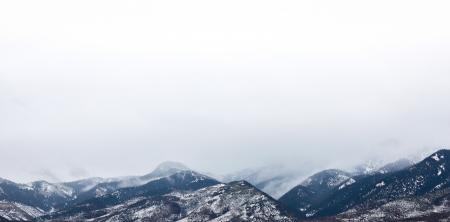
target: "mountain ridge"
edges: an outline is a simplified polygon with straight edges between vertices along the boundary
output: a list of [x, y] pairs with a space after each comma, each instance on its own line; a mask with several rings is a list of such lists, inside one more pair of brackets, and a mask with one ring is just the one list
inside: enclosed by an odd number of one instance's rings
[[[361, 206], [367, 208], [373, 208], [397, 199], [405, 198], [409, 196], [419, 196], [442, 189], [450, 187], [450, 173], [445, 169], [450, 163], [450, 150], [438, 150], [438, 151], [419, 162], [402, 170], [385, 173], [380, 173], [356, 176], [351, 178], [351, 183], [340, 186], [333, 187], [329, 192], [329, 194], [308, 206], [307, 213], [310, 217], [317, 217], [332, 216], [346, 211], [355, 206]], [[296, 204], [301, 203], [295, 190], [291, 190], [284, 197], [280, 198], [280, 201], [301, 211]]]
[[[450, 217], [450, 176], [448, 169], [450, 162], [450, 150], [441, 149], [414, 164], [407, 160], [399, 160], [379, 167], [370, 173], [355, 174], [338, 169], [329, 169], [316, 172], [280, 197], [276, 199], [259, 189], [258, 184], [271, 181], [272, 175], [254, 185], [244, 180], [232, 181], [225, 183], [190, 169], [183, 164], [169, 161], [161, 163], [151, 172], [142, 176], [136, 176], [116, 178], [89, 178], [81, 180], [54, 184], [44, 181], [36, 181], [26, 184], [20, 184], [4, 179], [0, 179], [0, 220], [19, 221], [70, 221], [74, 220], [111, 221], [143, 221], [147, 220], [190, 221], [296, 221], [305, 219], [316, 221], [344, 221], [353, 219], [375, 221], [421, 219], [433, 221], [433, 219]], [[258, 174], [250, 173], [250, 178], [256, 178]], [[402, 212], [395, 211], [402, 208]]]

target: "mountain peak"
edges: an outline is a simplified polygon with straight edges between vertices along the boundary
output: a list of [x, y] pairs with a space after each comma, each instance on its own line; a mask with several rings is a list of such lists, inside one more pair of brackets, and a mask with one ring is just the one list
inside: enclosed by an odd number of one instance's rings
[[441, 149], [437, 151], [430, 155], [421, 162], [436, 162], [436, 163], [444, 161], [445, 162], [450, 161], [450, 150], [445, 149]]
[[309, 177], [304, 181], [300, 184], [306, 187], [313, 187], [320, 186], [334, 187], [349, 179], [351, 176], [351, 174], [341, 170], [335, 169], [329, 169], [318, 172]]
[[160, 163], [152, 172], [142, 177], [143, 179], [147, 179], [163, 177], [169, 176], [173, 174], [177, 173], [181, 171], [185, 171], [190, 170], [188, 167], [181, 163], [172, 161], [167, 161]]
[[440, 158], [444, 158], [450, 156], [450, 150], [446, 149], [441, 149], [437, 151], [430, 156], [433, 158], [433, 156], [438, 156]]

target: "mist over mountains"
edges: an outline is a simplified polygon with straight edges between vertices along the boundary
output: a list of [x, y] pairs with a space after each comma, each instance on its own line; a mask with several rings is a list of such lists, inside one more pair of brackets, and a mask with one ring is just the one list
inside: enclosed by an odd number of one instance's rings
[[163, 162], [151, 172], [145, 175], [114, 178], [88, 178], [72, 182], [52, 183], [40, 181], [25, 184], [17, 183], [4, 179], [0, 179], [0, 221], [300, 221], [304, 220], [323, 221], [342, 221], [349, 220], [372, 221], [408, 220], [437, 221], [450, 219], [450, 174], [448, 170], [450, 162], [450, 150], [440, 150], [416, 163], [407, 159], [403, 159], [377, 167], [357, 165], [352, 172], [336, 169], [327, 169], [315, 173], [294, 184], [302, 176], [301, 168], [297, 174], [276, 173], [279, 169], [262, 168], [258, 170], [243, 170], [217, 179], [192, 170], [181, 163], [173, 162]]
[[75, 222], [167, 222], [316, 221], [320, 222], [339, 221], [449, 221], [450, 74], [450, 1], [390, 0], [364, 1], [232, 0], [222, 1], [200, 0], [134, 0], [130, 1], [98, 0], [92, 1], [23, 0], [19, 1], [0, 1], [0, 221]]

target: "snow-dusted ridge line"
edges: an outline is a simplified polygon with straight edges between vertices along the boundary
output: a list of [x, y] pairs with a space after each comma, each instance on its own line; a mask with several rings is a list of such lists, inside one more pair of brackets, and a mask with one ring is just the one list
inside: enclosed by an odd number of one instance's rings
[[[356, 176], [340, 170], [326, 170], [313, 175], [299, 185], [299, 190], [294, 195], [304, 199], [315, 195], [328, 193], [334, 199], [325, 199], [324, 205], [318, 208], [298, 207], [298, 215], [292, 217], [276, 200], [244, 181], [195, 186], [212, 178], [182, 167], [169, 168], [170, 164], [166, 164], [146, 175], [171, 174], [165, 177], [154, 177], [149, 182], [156, 182], [150, 187], [142, 187], [142, 191], [136, 191], [132, 185], [131, 189], [123, 189], [119, 180], [103, 181], [92, 188], [103, 191], [92, 197], [108, 199], [110, 197], [118, 198], [117, 201], [92, 211], [86, 210], [73, 214], [69, 211], [61, 217], [57, 217], [59, 210], [53, 208], [42, 210], [28, 204], [13, 202], [3, 201], [3, 214], [10, 218], [25, 220], [27, 216], [33, 218], [54, 210], [50, 215], [55, 215], [56, 220], [61, 219], [74, 219], [95, 216], [97, 220], [122, 221], [126, 218], [135, 221], [169, 217], [174, 220], [189, 221], [209, 220], [214, 221], [229, 221], [233, 219], [248, 220], [258, 219], [263, 220], [268, 218], [289, 221], [293, 218], [305, 216], [316, 217], [339, 214], [336, 219], [345, 219], [349, 217], [362, 218], [355, 213], [365, 213], [364, 218], [371, 214], [379, 214], [378, 218], [387, 218], [383, 215], [391, 213], [389, 209], [405, 207], [405, 212], [409, 212], [406, 218], [427, 216], [431, 212], [442, 214], [449, 212], [449, 207], [446, 202], [425, 208], [417, 203], [428, 203], [420, 200], [428, 195], [436, 195], [450, 186], [450, 177], [447, 169], [450, 155], [450, 150], [440, 150], [416, 164], [399, 171], [381, 171], [374, 174], [360, 175]], [[0, 198], [9, 191], [5, 189], [15, 184], [19, 190], [41, 195], [44, 199], [51, 200], [55, 197], [67, 198], [77, 197], [78, 192], [88, 185], [98, 182], [102, 179], [96, 179], [91, 182], [87, 181], [76, 181], [70, 186], [37, 181], [29, 184], [18, 184], [5, 180], [0, 180]], [[348, 203], [346, 198], [353, 195], [363, 198], [365, 202], [356, 202], [350, 198]], [[341, 201], [348, 206], [335, 205], [335, 201]], [[122, 178], [136, 183], [135, 177]], [[156, 193], [150, 195], [144, 189], [149, 189]], [[113, 190], [101, 189], [112, 186]], [[131, 191], [137, 195], [129, 195]], [[176, 210], [182, 208], [182, 213]], [[165, 188], [173, 185], [169, 190]], [[362, 204], [366, 208], [359, 208]], [[81, 217], [84, 213], [89, 214]], [[177, 173], [172, 174], [173, 170]], [[320, 198], [329, 198], [325, 196]]]
[[[55, 220], [63, 220], [67, 219], [83, 221], [88, 218], [93, 221], [109, 221], [113, 222], [117, 221], [158, 221], [164, 219], [171, 221], [229, 221], [233, 220], [246, 221], [281, 221], [290, 222], [296, 221], [294, 216], [290, 215], [278, 202], [266, 194], [260, 191], [245, 181], [237, 181], [226, 184], [222, 183], [209, 186], [193, 191], [174, 191], [160, 196], [150, 197], [141, 196], [101, 209], [91, 212], [77, 213], [55, 218]], [[185, 176], [191, 176], [187, 172]]]

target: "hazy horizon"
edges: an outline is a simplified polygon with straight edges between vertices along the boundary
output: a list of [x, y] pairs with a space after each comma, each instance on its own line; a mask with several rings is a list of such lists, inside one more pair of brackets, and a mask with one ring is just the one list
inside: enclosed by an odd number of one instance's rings
[[152, 168], [142, 172], [123, 175], [114, 174], [114, 172], [110, 172], [109, 176], [101, 175], [90, 175], [89, 172], [81, 172], [75, 175], [77, 170], [84, 171], [84, 169], [65, 169], [67, 172], [61, 171], [60, 172], [72, 175], [67, 179], [58, 177], [54, 172], [58, 172], [51, 169], [43, 169], [39, 173], [38, 171], [32, 172], [34, 179], [30, 180], [15, 180], [11, 178], [0, 177], [0, 179], [5, 179], [20, 183], [27, 183], [44, 180], [45, 181], [55, 183], [69, 182], [93, 178], [113, 179], [118, 178], [122, 178], [146, 175], [157, 169], [160, 165], [169, 164], [179, 164], [183, 165], [189, 169], [211, 177], [220, 181], [225, 182], [223, 179], [231, 177], [237, 177], [241, 180], [243, 175], [257, 175], [262, 180], [261, 178], [274, 178], [283, 175], [290, 175], [290, 182], [286, 182], [285, 186], [290, 187], [295, 185], [312, 175], [324, 170], [335, 169], [346, 171], [349, 173], [356, 173], [359, 167], [378, 167], [372, 170], [375, 170], [388, 164], [405, 159], [416, 163], [431, 155], [435, 152], [442, 149], [425, 149], [415, 155], [408, 155], [396, 158], [372, 158], [370, 157], [345, 164], [338, 164], [334, 163], [328, 164], [320, 164], [317, 166], [307, 166], [306, 164], [300, 167], [293, 165], [279, 163], [275, 163], [249, 166], [244, 168], [240, 168], [230, 171], [219, 173], [191, 167], [182, 162], [169, 160], [161, 161]]
[[371, 159], [389, 161], [405, 157], [417, 156], [450, 146], [450, 31], [448, 27], [450, 2], [392, 1], [363, 2], [358, 1], [152, 1], [75, 1], [10, 1], [0, 3], [0, 177], [19, 182], [28, 182], [33, 180], [66, 181], [95, 176], [108, 177], [146, 174], [159, 163], [167, 160], [181, 162], [194, 169], [223, 175], [241, 169], [275, 165], [282, 165], [292, 169], [312, 170], [333, 167], [345, 168]]

